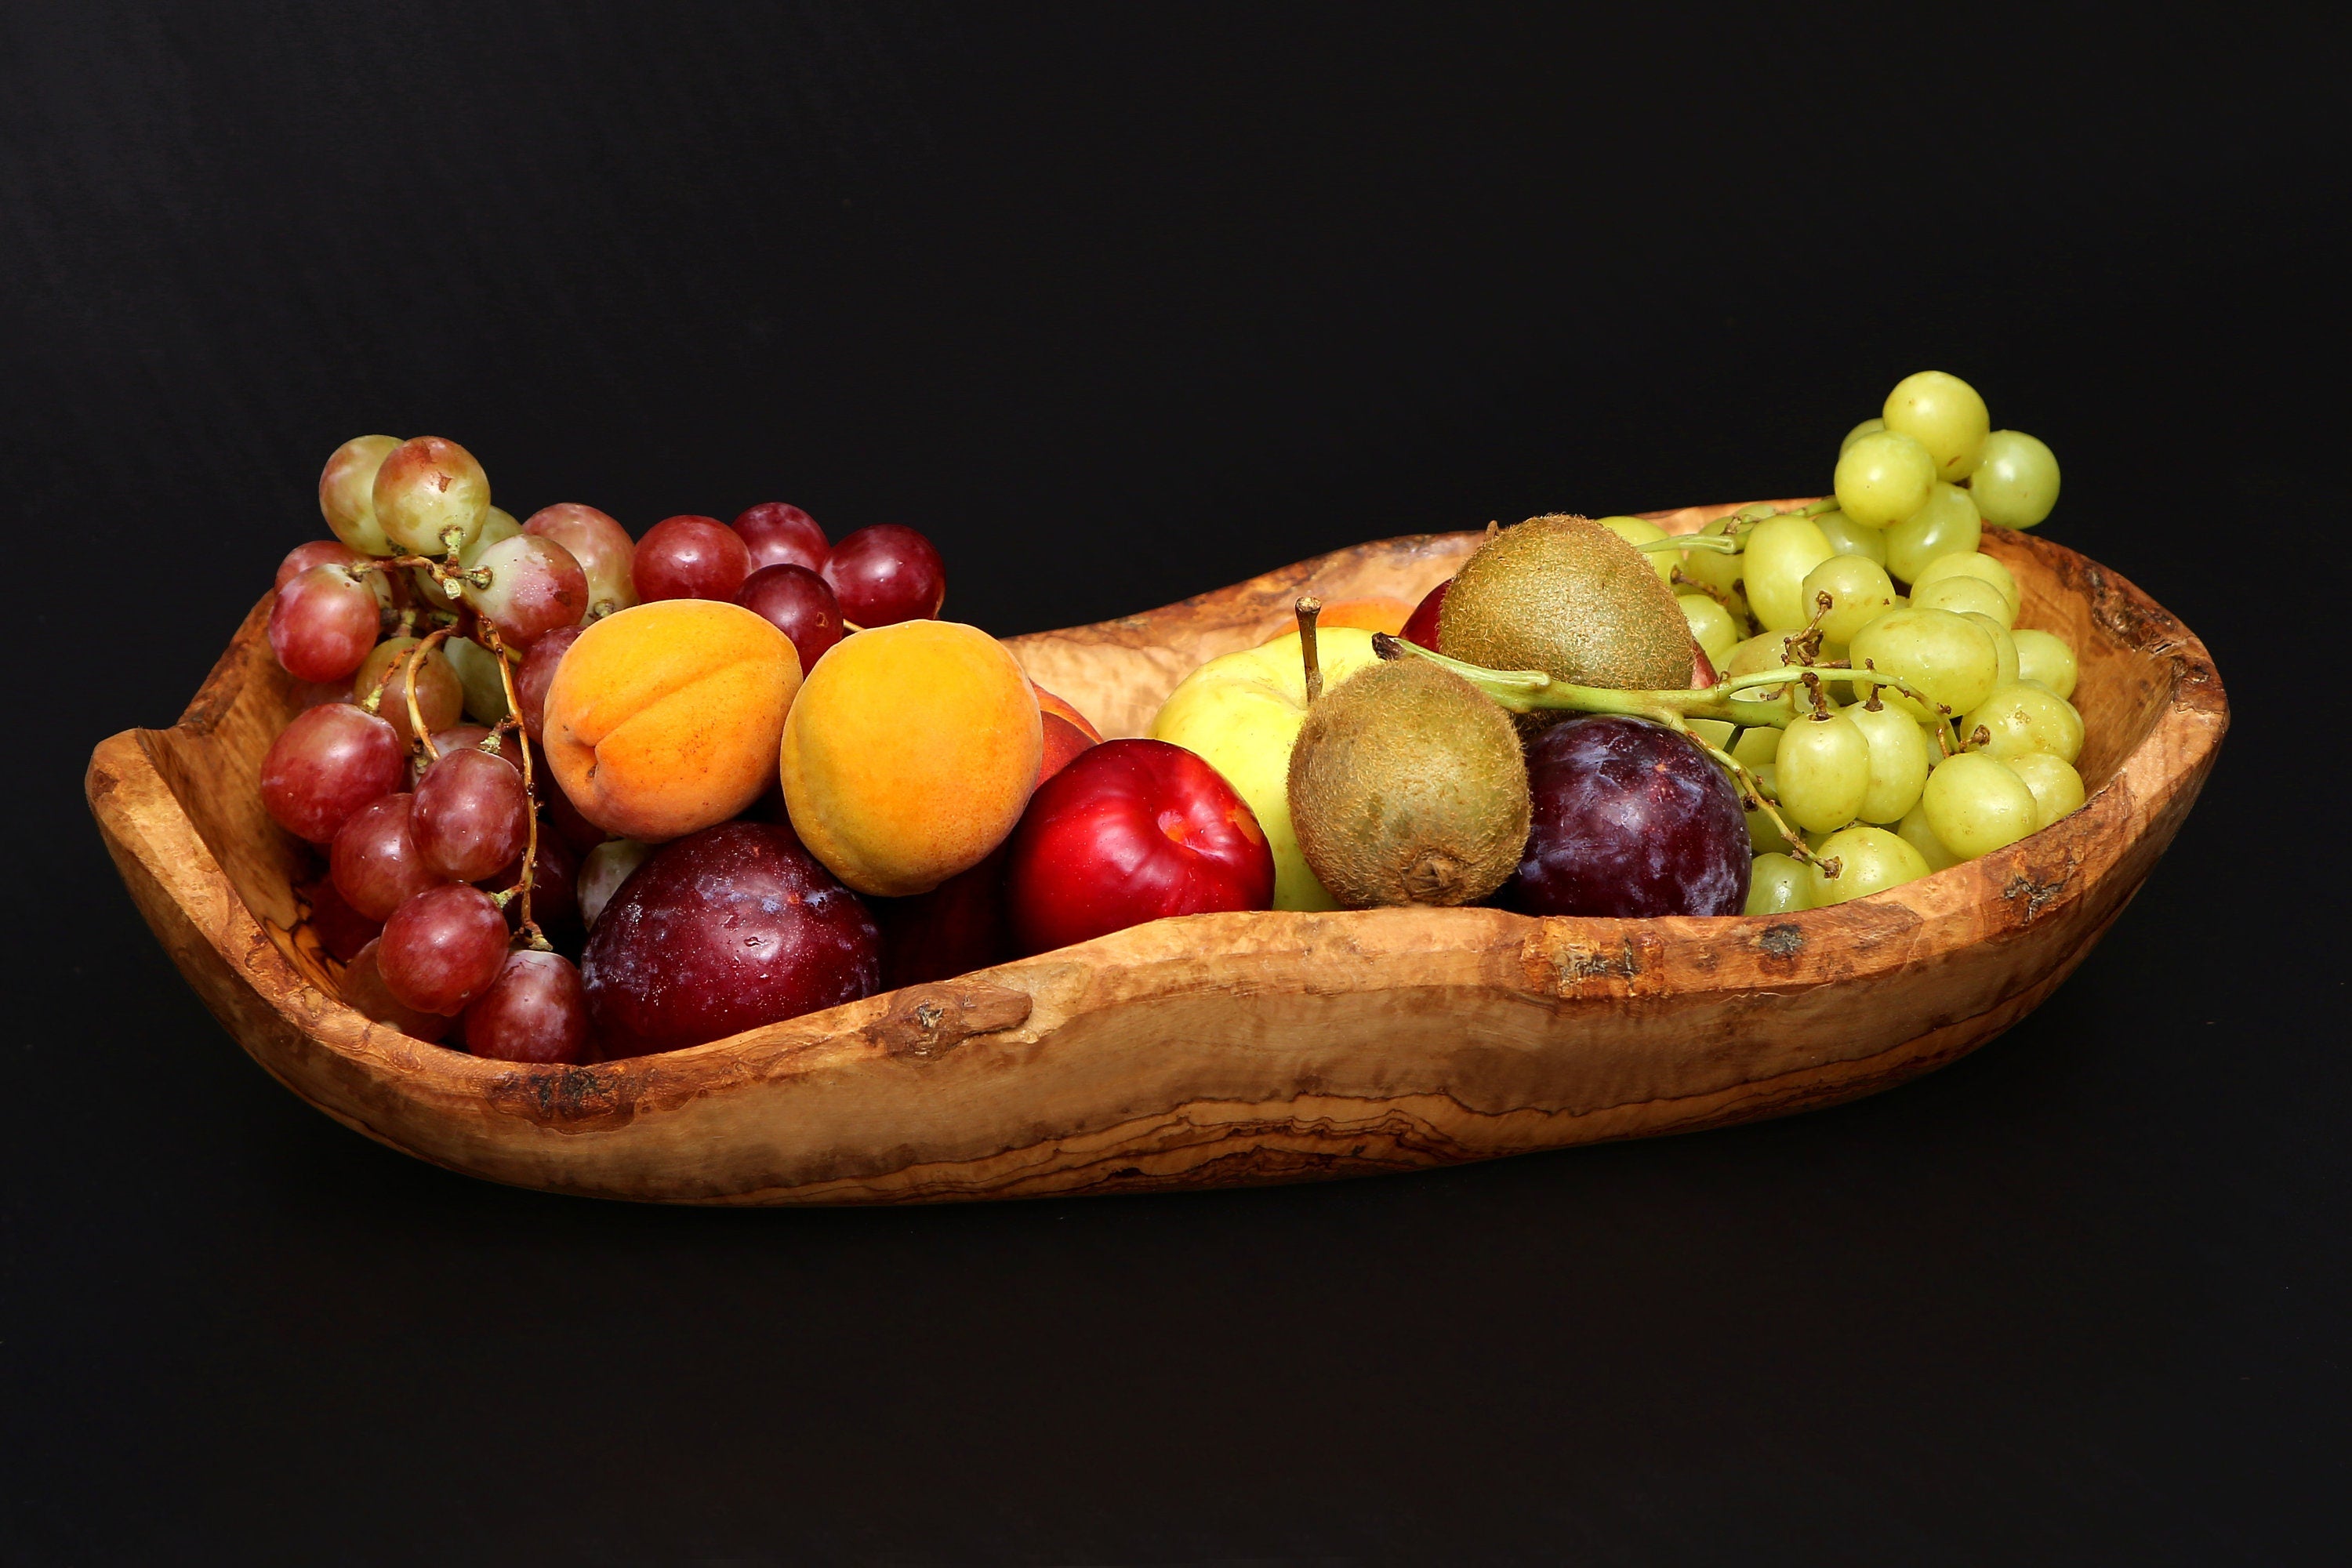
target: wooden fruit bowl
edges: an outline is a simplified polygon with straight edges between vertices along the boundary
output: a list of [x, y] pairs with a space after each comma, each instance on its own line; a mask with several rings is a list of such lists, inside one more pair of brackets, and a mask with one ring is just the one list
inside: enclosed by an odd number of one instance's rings
[[[1989, 529], [1984, 548], [2011, 566], [2025, 596], [2022, 624], [2060, 631], [2078, 650], [2088, 804], [2056, 826], [1983, 859], [1834, 909], [1769, 918], [1538, 919], [1486, 909], [1224, 914], [1165, 921], [946, 983], [919, 985], [688, 1050], [585, 1068], [519, 1068], [417, 1041], [348, 1009], [291, 885], [311, 876], [308, 852], [270, 822], [257, 798], [257, 762], [289, 714], [293, 694], [264, 637], [269, 600], [257, 605], [176, 726], [116, 734], [93, 753], [86, 793], [127, 887], [193, 986], [262, 1068], [335, 1120], [417, 1157], [498, 1182], [617, 1199], [739, 1204], [919, 1202], [1263, 1184], [1396, 1171], [1744, 1121], [1853, 1100], [1952, 1061], [2015, 1023], [2060, 984], [2127, 903], [2180, 826], [2213, 763], [2229, 719], [2221, 682], [2199, 639], [2131, 584], [2047, 539]], [[1477, 534], [1399, 538], [1345, 550], [1142, 616], [1012, 641], [1024, 666], [1114, 735], [1139, 734], [1176, 681], [1204, 658], [1255, 644], [1287, 626], [1296, 595], [1417, 597], [1452, 573]], [[1733, 509], [1713, 506], [1651, 515], [1681, 532]]]

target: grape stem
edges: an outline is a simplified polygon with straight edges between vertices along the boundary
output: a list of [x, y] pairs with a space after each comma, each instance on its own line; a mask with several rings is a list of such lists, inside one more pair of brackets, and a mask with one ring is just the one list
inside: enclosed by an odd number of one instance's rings
[[424, 723], [416, 687], [415, 672], [422, 658], [452, 634], [453, 628], [444, 627], [431, 633], [413, 647], [402, 666], [405, 686], [406, 703], [411, 720], [413, 740], [422, 747], [430, 761], [438, 762], [440, 754]]
[[1693, 738], [1694, 742], [1729, 773], [1741, 792], [1743, 806], [1750, 810], [1762, 809], [1790, 847], [1791, 858], [1802, 863], [1814, 859], [1811, 848], [1780, 814], [1774, 802], [1764, 790], [1753, 773], [1730, 753]]
[[520, 896], [520, 933], [533, 951], [552, 951], [552, 947], [531, 916], [531, 895], [539, 826], [538, 802], [530, 740], [523, 728], [510, 660], [495, 626], [485, 622], [483, 628], [501, 677], [502, 690], [509, 713], [499, 724], [501, 731], [510, 721], [518, 731], [522, 776], [527, 796], [527, 843], [517, 885], [499, 897]]
[[1320, 697], [1324, 689], [1324, 679], [1320, 669], [1318, 642], [1318, 621], [1322, 605], [1319, 599], [1311, 595], [1299, 597], [1294, 606], [1300, 639], [1305, 689], [1307, 703], [1311, 707]]

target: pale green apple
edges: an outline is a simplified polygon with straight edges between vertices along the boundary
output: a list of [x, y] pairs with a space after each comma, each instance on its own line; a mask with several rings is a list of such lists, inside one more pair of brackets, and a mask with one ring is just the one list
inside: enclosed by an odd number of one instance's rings
[[[1273, 851], [1276, 876], [1274, 909], [1323, 911], [1339, 907], [1303, 859], [1291, 822], [1287, 795], [1288, 758], [1308, 709], [1299, 637], [1295, 632], [1262, 647], [1214, 658], [1195, 670], [1172, 692], [1152, 722], [1150, 736], [1191, 750], [1211, 763], [1250, 805]], [[1368, 629], [1336, 627], [1318, 630], [1318, 660], [1327, 689], [1378, 661]]]

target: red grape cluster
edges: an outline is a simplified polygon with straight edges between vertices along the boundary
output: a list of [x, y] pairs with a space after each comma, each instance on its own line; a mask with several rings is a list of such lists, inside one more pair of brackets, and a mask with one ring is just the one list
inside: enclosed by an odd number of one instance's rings
[[[268, 750], [260, 769], [260, 798], [276, 822], [323, 853], [325, 874], [303, 887], [320, 941], [344, 963], [343, 995], [356, 1010], [417, 1037], [515, 1062], [582, 1062], [593, 1055], [591, 993], [572, 958], [587, 926], [650, 852], [590, 824], [553, 784], [538, 748], [545, 696], [562, 655], [593, 621], [646, 601], [686, 596], [730, 600], [759, 613], [791, 638], [805, 671], [849, 630], [938, 615], [946, 585], [940, 554], [919, 532], [892, 524], [863, 529], [833, 544], [808, 512], [777, 501], [750, 508], [731, 526], [698, 514], [667, 518], [636, 541], [609, 514], [577, 502], [548, 506], [521, 521], [491, 504], [488, 476], [467, 449], [441, 437], [361, 437], [337, 448], [319, 479], [320, 510], [335, 537], [297, 546], [279, 566], [267, 636], [281, 667], [303, 686], [299, 711]], [[745, 1005], [714, 995], [713, 1016], [738, 1028], [872, 991], [879, 961], [870, 950], [849, 964], [847, 983], [779, 984]], [[874, 946], [873, 921], [836, 915], [833, 944]], [[856, 900], [809, 860], [817, 902]], [[655, 963], [616, 933], [603, 944], [614, 962]], [[647, 1047], [616, 1038], [609, 1056]]]

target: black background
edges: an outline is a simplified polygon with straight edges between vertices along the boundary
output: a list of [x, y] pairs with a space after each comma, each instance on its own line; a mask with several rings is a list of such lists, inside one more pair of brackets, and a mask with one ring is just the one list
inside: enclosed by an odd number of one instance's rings
[[[0, 437], [12, 612], [5, 1231], [0, 1231], [0, 1561], [1153, 1562], [1436, 1558], [1682, 1562], [2342, 1561], [2347, 1426], [2341, 704], [2315, 700], [2342, 650], [2340, 140], [2317, 32], [2242, 9], [2224, 23], [1930, 7], [1812, 22], [1642, 7], [1640, 19], [1307, 8], [26, 5], [0, 10]], [[2103, 949], [2032, 1018], [1973, 1058], [1895, 1094], [1782, 1123], [1333, 1187], [905, 1212], [666, 1212], [510, 1192], [436, 1171], [334, 1127], [255, 1071], [186, 991], [120, 889], [78, 796], [82, 758], [105, 733], [173, 718], [289, 546], [321, 533], [310, 486], [328, 450], [356, 432], [446, 433], [480, 455], [511, 510], [583, 499], [628, 523], [791, 499], [832, 527], [913, 522], [950, 563], [950, 612], [1009, 635], [1157, 605], [1345, 542], [1566, 508], [1598, 512], [1821, 489], [1842, 432], [1918, 367], [1961, 373], [2066, 465], [2053, 535], [2126, 572], [2202, 633], [2231, 682], [2238, 726], [2197, 816]]]

